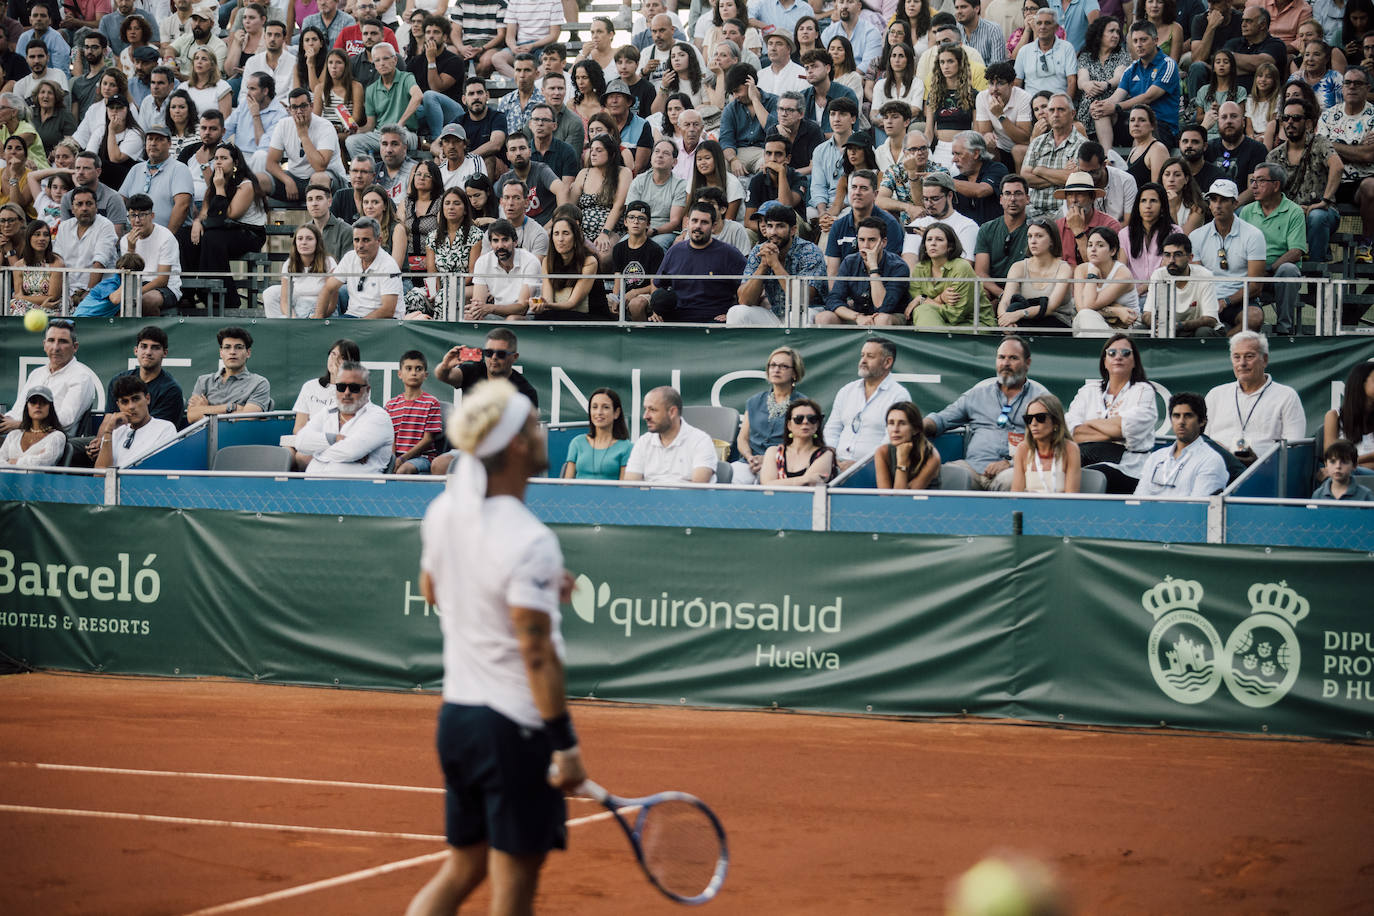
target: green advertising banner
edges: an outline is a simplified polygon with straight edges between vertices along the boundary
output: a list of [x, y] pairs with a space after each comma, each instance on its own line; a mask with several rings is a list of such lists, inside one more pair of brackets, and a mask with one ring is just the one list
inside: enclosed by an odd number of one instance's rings
[[[596, 387], [609, 386], [621, 393], [632, 432], [639, 431], [642, 396], [657, 385], [676, 385], [687, 403], [740, 407], [764, 385], [764, 362], [774, 346], [791, 345], [804, 355], [807, 372], [799, 388], [828, 408], [838, 389], [855, 378], [863, 332], [819, 329], [802, 330], [532, 326], [507, 325], [519, 334], [519, 368], [537, 389], [543, 416], [552, 422], [585, 421], [585, 399]], [[480, 345], [491, 325], [377, 321], [256, 321], [243, 322], [255, 339], [249, 368], [270, 380], [276, 408], [290, 409], [302, 384], [323, 372], [326, 354], [335, 340], [343, 336], [358, 341], [365, 363], [375, 370], [372, 395], [379, 404], [400, 391], [394, 370], [402, 353], [413, 348], [425, 353], [432, 369], [451, 346]], [[135, 332], [146, 323], [159, 324], [169, 335], [170, 351], [166, 366], [188, 395], [197, 377], [219, 368], [215, 331], [234, 320], [168, 318], [145, 321], [110, 319], [80, 320], [78, 357], [105, 380], [131, 366]], [[999, 335], [915, 333], [898, 329], [890, 335], [900, 349], [894, 371], [924, 412], [941, 408], [981, 378], [991, 376]], [[1271, 341], [1271, 374], [1297, 390], [1308, 413], [1308, 433], [1319, 429], [1323, 413], [1339, 401], [1341, 386], [1354, 363], [1374, 358], [1374, 338], [1353, 336], [1337, 338], [1276, 338]], [[1137, 340], [1144, 366], [1166, 400], [1168, 393], [1189, 390], [1201, 393], [1232, 378], [1225, 340]], [[1031, 375], [1068, 403], [1087, 378], [1096, 378], [1101, 340], [1049, 336], [1034, 339]], [[45, 360], [40, 336], [24, 331], [20, 319], [0, 319], [0, 403], [11, 404], [23, 378]], [[453, 398], [454, 391], [430, 378], [426, 389], [442, 398]]]
[[[1047, 721], [1366, 738], [1374, 734], [1374, 643], [1367, 616], [1370, 557], [1362, 553], [1022, 537], [970, 538], [656, 528], [564, 527], [557, 529], [577, 585], [563, 618], [571, 695], [658, 703], [797, 708], [894, 715], [982, 715]], [[435, 613], [417, 593], [418, 523], [411, 519], [327, 517], [9, 503], [0, 506], [0, 653], [38, 667], [173, 676], [222, 676], [289, 683], [396, 689], [436, 688], [440, 678], [440, 635]]]

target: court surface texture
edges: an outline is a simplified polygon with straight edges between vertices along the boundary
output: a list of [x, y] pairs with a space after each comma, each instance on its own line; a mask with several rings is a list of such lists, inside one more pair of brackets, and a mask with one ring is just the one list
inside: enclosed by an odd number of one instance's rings
[[[948, 881], [994, 849], [1012, 848], [1040, 856], [1058, 871], [1078, 913], [1374, 913], [1374, 848], [1368, 841], [1374, 798], [1374, 747], [1277, 738], [1109, 731], [969, 720], [916, 721], [582, 703], [573, 707], [591, 776], [622, 796], [676, 788], [702, 796], [718, 811], [729, 833], [733, 864], [724, 891], [706, 912], [765, 915], [940, 913]], [[399, 914], [443, 853], [440, 783], [431, 739], [438, 697], [194, 680], [26, 673], [0, 679], [0, 912], [17, 914]], [[559, 914], [648, 914], [680, 911], [644, 881], [617, 826], [589, 802], [569, 801], [570, 850], [551, 856], [541, 884], [539, 910]], [[485, 912], [483, 893], [464, 912]]]

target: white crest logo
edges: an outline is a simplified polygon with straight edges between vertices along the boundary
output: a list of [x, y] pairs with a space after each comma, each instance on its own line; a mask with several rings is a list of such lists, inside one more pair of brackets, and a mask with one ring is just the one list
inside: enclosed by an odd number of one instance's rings
[[1309, 614], [1309, 602], [1284, 583], [1254, 583], [1247, 592], [1252, 615], [1237, 627], [1223, 645], [1214, 626], [1198, 612], [1204, 591], [1199, 581], [1168, 578], [1143, 594], [1140, 603], [1157, 620], [1148, 638], [1148, 656], [1152, 674], [1161, 691], [1179, 703], [1196, 704], [1208, 700], [1223, 681], [1236, 701], [1253, 708], [1263, 708], [1278, 702], [1290, 691], [1297, 679], [1301, 657], [1294, 627]]

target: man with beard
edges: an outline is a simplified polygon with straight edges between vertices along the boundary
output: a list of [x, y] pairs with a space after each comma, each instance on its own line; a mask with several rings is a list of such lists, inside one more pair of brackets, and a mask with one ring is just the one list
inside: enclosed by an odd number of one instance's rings
[[226, 135], [243, 154], [250, 169], [256, 172], [264, 171], [269, 141], [276, 124], [288, 116], [285, 106], [277, 100], [278, 92], [273, 76], [267, 72], [259, 70], [248, 74], [244, 78], [238, 106], [224, 125]]
[[1080, 170], [1090, 175], [1095, 186], [1105, 193], [1095, 200], [1095, 207], [1123, 225], [1127, 223], [1134, 208], [1137, 194], [1136, 180], [1128, 172], [1107, 164], [1105, 150], [1096, 141], [1087, 141], [1081, 146], [1078, 154]]
[[652, 17], [648, 31], [651, 37], [651, 42], [641, 47], [641, 75], [652, 82], [658, 82], [668, 68], [669, 54], [680, 35], [675, 29], [671, 18], [665, 12]]
[[297, 61], [296, 55], [291, 51], [285, 49], [286, 36], [285, 25], [277, 20], [269, 20], [264, 28], [264, 49], [248, 58], [242, 71], [245, 83], [253, 73], [262, 73], [272, 77], [274, 89], [273, 100], [281, 104], [284, 116], [286, 100], [291, 88]]
[[[114, 0], [111, 10], [102, 16], [97, 28], [106, 38], [113, 54], [117, 57], [128, 46], [120, 34], [123, 23], [132, 15], [136, 15], [145, 20], [149, 27], [149, 41], [156, 45], [163, 40], [158, 25], [153, 21], [154, 17], [143, 9], [136, 9], [136, 0]], [[165, 39], [170, 42], [171, 38]]]
[[460, 124], [455, 123], [444, 126], [438, 138], [438, 142], [442, 156], [436, 159], [439, 165], [444, 188], [462, 188], [469, 177], [485, 170], [485, 165], [480, 158], [467, 152], [468, 146], [466, 133]]
[[647, 432], [636, 441], [626, 465], [624, 479], [652, 483], [711, 483], [715, 478], [718, 459], [711, 437], [703, 431], [689, 425], [681, 418], [682, 402], [679, 392], [670, 386], [663, 386], [650, 390], [644, 401], [644, 419]]
[[1212, 182], [1225, 177], [1219, 168], [1206, 159], [1208, 140], [1206, 129], [1197, 124], [1188, 124], [1181, 129], [1179, 139], [1179, 152], [1185, 166], [1199, 189], [1205, 190], [1211, 186]]
[[386, 472], [392, 453], [394, 430], [389, 413], [383, 408], [371, 402], [368, 370], [360, 362], [344, 361], [332, 381], [336, 390], [336, 406], [316, 412], [297, 436], [293, 459], [296, 470], [303, 470], [309, 475], [327, 476], [380, 474]]
[[486, 245], [473, 270], [474, 279], [473, 296], [465, 310], [464, 320], [482, 320], [492, 316], [503, 318], [522, 316], [528, 311], [530, 297], [540, 289], [542, 274], [540, 258], [518, 246], [517, 231], [508, 220], [499, 219], [491, 224], [485, 239]]
[[[192, 57], [196, 50], [204, 48], [213, 53], [222, 73], [228, 56], [228, 45], [215, 34], [213, 29], [214, 13], [214, 3], [202, 0], [193, 7], [192, 14], [193, 27], [190, 33], [182, 36], [171, 43], [171, 47], [176, 57], [174, 64], [181, 79], [188, 79], [192, 72]], [[110, 47], [114, 47], [113, 40]]]
[[[974, 272], [981, 277], [1008, 277], [1011, 266], [1027, 256], [1027, 230], [1026, 209], [1028, 201], [1028, 191], [1025, 179], [1019, 175], [1009, 174], [1002, 179], [999, 189], [1003, 215], [980, 226], [974, 248]], [[985, 280], [983, 287], [987, 296], [994, 302], [999, 301], [1005, 289], [1002, 283]]]
[[[699, 322], [724, 322], [729, 309], [737, 303], [738, 279], [744, 272], [746, 258], [737, 248], [712, 237], [712, 230], [718, 214], [715, 204], [699, 199], [691, 207], [687, 215], [688, 239], [672, 246], [664, 257], [651, 299], [650, 321]], [[676, 277], [709, 277], [709, 279], [673, 279]]]
[[[1159, 307], [1155, 297], [1162, 287], [1153, 281], [1170, 280], [1174, 285], [1175, 319], [1175, 337], [1211, 337], [1220, 336], [1217, 299], [1214, 292], [1213, 275], [1204, 265], [1192, 262], [1193, 247], [1188, 235], [1176, 231], [1165, 238], [1163, 249], [1163, 264], [1152, 273], [1145, 307], [1141, 320], [1144, 326], [1150, 327]], [[1165, 316], [1159, 315], [1161, 329], [1165, 327]]]
[[[1259, 164], [1265, 160], [1268, 152], [1261, 142], [1245, 136], [1245, 117], [1242, 107], [1234, 102], [1225, 102], [1218, 108], [1218, 125], [1219, 137], [1208, 144], [1205, 158], [1219, 169], [1223, 178], [1236, 182], [1238, 186], [1245, 185], [1248, 177]], [[1254, 195], [1247, 189], [1240, 198], [1240, 204], [1248, 203]]]
[[739, 303], [727, 312], [727, 326], [781, 327], [785, 316], [786, 296], [779, 278], [789, 276], [814, 278], [804, 287], [808, 301], [801, 304], [809, 307], [812, 295], [819, 302], [826, 292], [825, 260], [819, 248], [807, 240], [797, 237], [797, 218], [795, 209], [775, 201], [762, 208], [759, 230], [762, 241], [752, 249], [746, 260], [743, 272], [747, 278], [739, 287], [738, 295]]
[[504, 188], [510, 182], [517, 181], [527, 189], [527, 206], [526, 215], [542, 226], [548, 223], [556, 206], [562, 201], [566, 190], [566, 182], [560, 178], [545, 164], [532, 162], [529, 142], [523, 134], [516, 132], [509, 134], [506, 141], [506, 155], [512, 167], [494, 184], [494, 192], [504, 199]]
[[465, 82], [464, 97], [465, 113], [456, 121], [463, 127], [468, 140], [469, 152], [484, 159], [489, 177], [498, 178], [506, 168], [502, 158], [508, 127], [505, 115], [488, 107], [489, 96], [485, 81], [478, 77], [471, 77]]
[[84, 114], [85, 110], [95, 99], [99, 80], [106, 66], [106, 60], [108, 41], [103, 33], [91, 31], [84, 35], [80, 43], [80, 74], [71, 80], [69, 101], [72, 114], [78, 118]]
[[101, 182], [103, 164], [98, 154], [88, 151], [76, 154], [73, 174], [74, 190], [66, 192], [61, 202], [61, 215], [63, 223], [72, 216], [72, 199], [76, 189], [89, 188], [95, 195], [97, 213], [110, 221], [119, 234], [127, 229], [128, 221], [126, 207], [119, 193]]
[[[792, 208], [797, 212], [799, 218], [804, 218], [806, 210], [806, 179], [788, 164], [791, 151], [790, 143], [778, 133], [772, 133], [766, 139], [764, 146], [764, 156], [760, 171], [750, 179], [747, 192], [744, 223], [753, 228], [760, 212], [771, 202], [777, 202]], [[809, 233], [809, 227], [804, 221], [800, 227], [804, 235]], [[659, 150], [656, 144], [655, 153]]]
[[1025, 408], [1048, 390], [1028, 377], [1031, 361], [1029, 343], [1023, 338], [1013, 334], [1002, 341], [996, 352], [996, 375], [977, 384], [965, 392], [952, 404], [924, 419], [924, 434], [932, 438], [954, 427], [967, 426], [972, 428], [963, 459], [952, 463], [972, 472], [972, 484], [975, 489], [1005, 491], [1010, 489], [1013, 473], [1011, 458], [1016, 448], [1025, 438]]
[[921, 230], [937, 222], [945, 223], [957, 234], [962, 250], [967, 253], [975, 251], [979, 225], [953, 208], [954, 182], [949, 174], [931, 172], [921, 180], [921, 197], [925, 214], [908, 222], [901, 249], [902, 258], [913, 272], [920, 258], [923, 235]]
[[842, 387], [835, 397], [824, 427], [825, 441], [835, 447], [838, 466], [842, 470], [867, 457], [886, 441], [886, 414], [892, 404], [912, 400], [907, 389], [892, 378], [891, 373], [895, 363], [896, 345], [891, 339], [875, 336], [867, 339], [862, 346], [857, 370], [858, 378]]
[[1282, 192], [1304, 210], [1309, 255], [1312, 260], [1324, 262], [1329, 258], [1329, 237], [1339, 224], [1340, 216], [1335, 203], [1342, 176], [1343, 163], [1328, 138], [1312, 135], [1317, 115], [1301, 100], [1284, 103], [1281, 117], [1282, 139], [1267, 156], [1267, 161], [1283, 164], [1289, 175]]
[[844, 37], [850, 41], [857, 65], [858, 72], [864, 73], [881, 54], [883, 39], [881, 32], [869, 20], [860, 17], [864, 7], [859, 0], [837, 0], [831, 25], [821, 35], [821, 45], [826, 48], [834, 37]]
[[53, 250], [63, 261], [65, 266], [78, 272], [67, 274], [72, 304], [78, 303], [88, 290], [100, 281], [105, 271], [113, 266], [117, 257], [117, 235], [113, 222], [97, 213], [95, 190], [85, 186], [79, 186], [67, 194], [64, 201], [70, 209], [73, 218], [62, 220], [53, 241]]

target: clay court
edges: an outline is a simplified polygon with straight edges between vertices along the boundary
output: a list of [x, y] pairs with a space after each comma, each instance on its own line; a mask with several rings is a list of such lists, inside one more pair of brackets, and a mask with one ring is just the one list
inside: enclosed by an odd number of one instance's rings
[[[1368, 747], [1308, 741], [1054, 728], [1003, 722], [902, 721], [795, 714], [579, 704], [575, 710], [592, 777], [625, 796], [678, 787], [712, 803], [728, 829], [733, 865], [723, 893], [706, 911], [747, 915], [938, 913], [948, 880], [996, 847], [1027, 849], [1056, 865], [1079, 913], [1367, 913], [1374, 909], [1374, 852], [1368, 843], [1374, 764]], [[443, 849], [439, 779], [431, 742], [436, 695], [343, 691], [225, 682], [30, 674], [0, 678], [0, 872], [8, 914], [400, 913]], [[588, 802], [572, 801], [569, 852], [553, 856], [541, 886], [540, 911], [564, 914], [665, 913], [679, 911], [643, 880], [617, 827]], [[116, 812], [137, 818], [97, 817], [88, 812]]]

